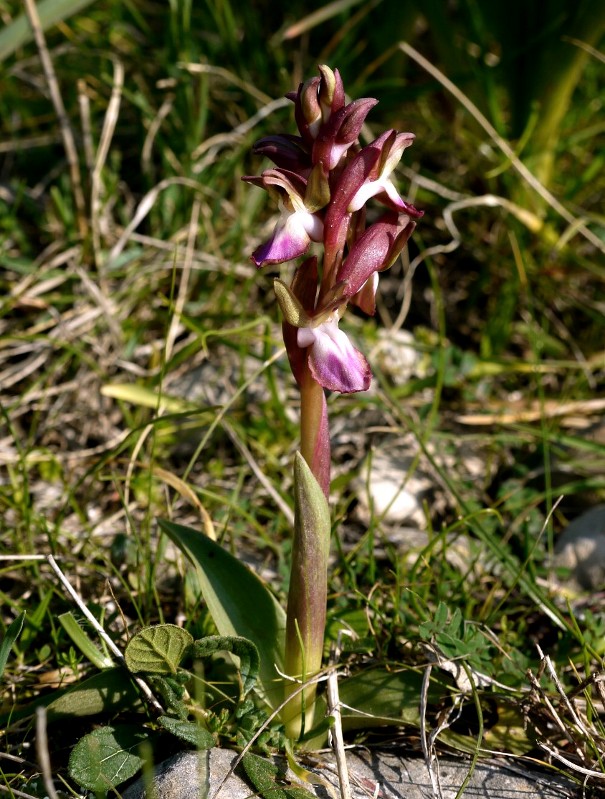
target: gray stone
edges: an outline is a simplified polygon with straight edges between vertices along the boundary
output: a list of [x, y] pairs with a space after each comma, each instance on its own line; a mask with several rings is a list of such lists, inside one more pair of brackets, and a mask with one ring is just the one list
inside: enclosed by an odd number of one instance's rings
[[555, 548], [553, 563], [554, 567], [565, 567], [571, 569], [571, 578], [579, 588], [591, 591], [605, 589], [605, 505], [597, 505], [579, 516], [570, 523], [561, 535]]
[[425, 376], [428, 364], [428, 358], [423, 358], [420, 348], [410, 332], [402, 329], [395, 330], [379, 327], [376, 333], [377, 341], [369, 355], [369, 359], [372, 364], [377, 363], [383, 373], [389, 377], [396, 385], [403, 385], [415, 376]]
[[[470, 761], [460, 758], [438, 758], [431, 774], [422, 758], [359, 749], [347, 755], [353, 799], [455, 799], [469, 773]], [[255, 793], [244, 780], [230, 772], [237, 758], [237, 753], [222, 749], [213, 749], [206, 752], [181, 752], [158, 766], [151, 791], [146, 792], [143, 780], [139, 780], [122, 793], [123, 799], [146, 799], [153, 796], [157, 799], [248, 799]], [[578, 786], [564, 778], [517, 766], [503, 760], [477, 764], [461, 797], [468, 799], [575, 799], [581, 795]], [[307, 758], [303, 764], [333, 788], [306, 783], [302, 785], [321, 799], [331, 799], [330, 794], [340, 796], [333, 757], [328, 753]], [[290, 771], [288, 777], [293, 785], [300, 784]]]
[[423, 501], [433, 482], [428, 474], [417, 467], [417, 444], [410, 435], [396, 446], [391, 445], [387, 450], [377, 449], [367, 458], [354, 485], [360, 503], [359, 514], [364, 510], [370, 511], [383, 522], [388, 524], [403, 523], [422, 530], [426, 525], [425, 515], [422, 505]]

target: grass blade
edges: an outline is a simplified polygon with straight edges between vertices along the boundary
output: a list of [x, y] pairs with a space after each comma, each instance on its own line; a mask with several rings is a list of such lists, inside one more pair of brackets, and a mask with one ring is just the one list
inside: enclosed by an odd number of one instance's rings
[[[37, 7], [42, 29], [46, 30], [65, 19], [73, 15], [91, 4], [94, 0], [44, 0]], [[18, 48], [32, 40], [33, 36], [32, 30], [25, 14], [21, 14], [10, 24], [0, 32], [0, 62], [14, 53]]]
[[114, 662], [108, 655], [101, 653], [82, 629], [75, 618], [69, 611], [59, 616], [59, 621], [78, 649], [99, 669], [106, 669], [115, 666]]
[[12, 646], [19, 636], [23, 626], [26, 614], [24, 610], [9, 626], [6, 632], [5, 636], [0, 644], [0, 679], [2, 678], [4, 671], [10, 652]]

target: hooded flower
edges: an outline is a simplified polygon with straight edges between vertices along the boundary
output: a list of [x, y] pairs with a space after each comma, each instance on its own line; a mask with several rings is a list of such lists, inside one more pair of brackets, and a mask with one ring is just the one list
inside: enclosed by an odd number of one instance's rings
[[295, 117], [300, 133], [308, 145], [312, 146], [322, 126], [329, 121], [332, 115], [344, 106], [345, 98], [343, 84], [338, 69], [333, 71], [328, 67], [324, 65], [319, 67], [320, 77], [314, 77], [299, 86], [298, 92], [287, 95], [295, 103]]
[[312, 377], [326, 389], [343, 393], [350, 393], [368, 390], [371, 380], [371, 371], [368, 363], [363, 354], [354, 347], [346, 334], [338, 326], [338, 313], [334, 312], [328, 319], [314, 327], [298, 328], [297, 343], [300, 348], [309, 347], [308, 362]]
[[372, 107], [376, 105], [377, 101], [369, 97], [350, 103], [331, 116], [329, 120], [319, 131], [313, 146], [312, 157], [314, 164], [321, 163], [327, 173], [336, 168], [350, 147], [357, 142], [358, 137], [366, 117]]
[[311, 373], [312, 379], [326, 389], [343, 393], [349, 393], [368, 390], [371, 379], [371, 370], [364, 356], [352, 344], [345, 332], [339, 329], [340, 316], [346, 308], [346, 299], [342, 298], [340, 290], [334, 292], [332, 301], [321, 307], [308, 312], [303, 305], [305, 290], [299, 271], [312, 272], [316, 267], [316, 259], [309, 259], [296, 274], [291, 287], [279, 280], [275, 280], [274, 287], [284, 318], [283, 329], [286, 348], [293, 373], [299, 384], [303, 382], [306, 371]]
[[258, 268], [267, 264], [280, 263], [296, 258], [305, 253], [311, 241], [320, 242], [323, 237], [323, 222], [320, 216], [308, 209], [305, 203], [307, 180], [296, 173], [283, 169], [271, 169], [263, 172], [261, 176], [246, 176], [244, 180], [264, 188], [277, 199], [280, 215], [270, 239], [255, 250], [251, 257]]
[[258, 155], [264, 155], [271, 159], [276, 166], [307, 178], [312, 168], [310, 156], [305, 148], [303, 139], [298, 136], [283, 134], [265, 136], [253, 144], [253, 152]]
[[346, 284], [345, 296], [355, 305], [369, 315], [375, 314], [375, 297], [378, 284], [378, 273], [390, 268], [399, 256], [410, 237], [416, 225], [407, 215], [399, 215], [392, 211], [388, 211], [376, 222], [372, 225], [357, 239], [337, 273], [336, 282]]
[[393, 129], [384, 133], [368, 146], [368, 150], [378, 151], [379, 155], [368, 177], [351, 198], [347, 210], [352, 213], [362, 208], [371, 197], [377, 196], [393, 209], [417, 217], [423, 214], [401, 198], [391, 179], [391, 174], [400, 161], [404, 150], [412, 144], [415, 138], [412, 133], [403, 133], [397, 134]]

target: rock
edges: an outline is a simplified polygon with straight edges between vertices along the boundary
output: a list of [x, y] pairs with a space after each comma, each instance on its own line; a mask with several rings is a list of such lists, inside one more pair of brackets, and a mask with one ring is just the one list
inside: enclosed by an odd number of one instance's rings
[[389, 377], [396, 385], [403, 385], [415, 376], [425, 376], [426, 369], [421, 350], [411, 332], [402, 329], [394, 330], [379, 327], [376, 332], [377, 342], [368, 356], [371, 364], [378, 364], [383, 373]]
[[[382, 448], [378, 445], [365, 460], [358, 475], [352, 483], [358, 501], [354, 518], [367, 528], [372, 518], [380, 521], [375, 550], [376, 557], [384, 557], [383, 542], [394, 546], [407, 563], [413, 565], [430, 542], [434, 534], [427, 531], [426, 504], [437, 516], [445, 511], [445, 500], [436, 496], [435, 485], [437, 481], [431, 473], [432, 467], [425, 455], [419, 452], [418, 444], [413, 436], [404, 436]], [[486, 558], [480, 547], [462, 532], [449, 533], [443, 544], [445, 557], [452, 567], [463, 573], [468, 573], [470, 567], [483, 571]], [[466, 454], [460, 457], [442, 451], [432, 455], [448, 473], [475, 475], [477, 457]]]
[[582, 514], [571, 522], [561, 535], [556, 545], [553, 563], [554, 567], [563, 567], [571, 569], [571, 579], [582, 589], [592, 591], [605, 589], [605, 504], [594, 507]]
[[[469, 772], [470, 762], [464, 759], [442, 758], [435, 764], [432, 777], [422, 758], [361, 749], [347, 755], [353, 799], [367, 799], [374, 796], [378, 799], [428, 799], [439, 796], [443, 799], [455, 799]], [[150, 792], [146, 793], [144, 779], [139, 780], [122, 792], [123, 799], [143, 799], [152, 795], [157, 799], [248, 799], [254, 792], [243, 779], [235, 775], [227, 776], [237, 757], [237, 753], [222, 749], [213, 749], [206, 752], [181, 752], [158, 766]], [[514, 796], [525, 799], [575, 799], [581, 795], [578, 786], [562, 777], [514, 766], [505, 760], [477, 764], [461, 797], [483, 797], [487, 799], [510, 799]], [[305, 768], [311, 769], [339, 792], [335, 766], [332, 755], [315, 755], [304, 763]], [[303, 787], [321, 799], [326, 799], [330, 793], [326, 788], [305, 783]], [[287, 776], [293, 785], [300, 784], [290, 771]]]
[[[415, 467], [416, 454], [410, 447], [398, 446], [384, 451], [379, 449], [375, 450], [368, 459], [355, 485], [361, 503], [373, 511], [374, 516], [387, 523], [407, 523], [420, 529], [426, 527], [426, 519], [422, 504], [424, 498], [431, 487], [430, 477]], [[367, 490], [370, 495], [366, 499]]]

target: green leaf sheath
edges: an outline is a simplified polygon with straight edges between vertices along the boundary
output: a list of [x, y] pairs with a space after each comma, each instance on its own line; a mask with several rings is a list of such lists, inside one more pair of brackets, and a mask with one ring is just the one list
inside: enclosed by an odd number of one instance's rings
[[[294, 479], [295, 503], [295, 524], [287, 618], [285, 662], [286, 673], [290, 676], [303, 681], [315, 676], [321, 668], [325, 630], [327, 593], [327, 571], [330, 541], [330, 518], [328, 505], [324, 493], [303, 456], [297, 453], [295, 460]], [[293, 697], [284, 711], [287, 735], [297, 739], [301, 733], [312, 726], [312, 709], [317, 687], [314, 685]], [[287, 683], [286, 696], [295, 693], [298, 687], [296, 683]], [[307, 716], [303, 725], [302, 718], [304, 712]]]

